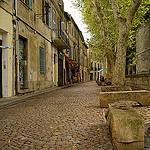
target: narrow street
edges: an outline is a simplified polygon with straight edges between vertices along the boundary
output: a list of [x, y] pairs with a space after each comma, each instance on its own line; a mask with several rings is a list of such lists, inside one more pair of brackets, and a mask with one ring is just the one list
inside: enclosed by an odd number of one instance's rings
[[41, 95], [35, 96], [24, 102], [5, 108], [0, 109], [0, 150], [31, 150], [35, 149], [44, 150], [70, 150], [74, 149], [81, 150], [112, 150], [111, 143], [108, 127], [105, 125], [104, 116], [104, 110], [99, 107], [99, 88], [95, 82], [88, 82], [80, 84], [76, 84], [70, 87], [54, 90], [50, 92]]

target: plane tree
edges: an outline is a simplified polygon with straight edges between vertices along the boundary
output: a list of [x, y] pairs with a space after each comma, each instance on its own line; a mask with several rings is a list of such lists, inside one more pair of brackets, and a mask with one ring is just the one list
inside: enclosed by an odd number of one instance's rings
[[[91, 33], [92, 37], [89, 42], [92, 46], [94, 51], [97, 47], [97, 52], [99, 49], [99, 53], [103, 53], [107, 58], [108, 64], [108, 72], [113, 72], [110, 70], [114, 70], [113, 73], [112, 84], [115, 85], [120, 86], [124, 86], [125, 82], [125, 77], [126, 57], [126, 53], [127, 47], [133, 45], [132, 43], [135, 42], [135, 31], [139, 25], [141, 25], [144, 21], [143, 16], [149, 8], [149, 0], [74, 0], [74, 5], [79, 8], [82, 13], [83, 19], [87, 26], [88, 31]], [[115, 64], [114, 62], [115, 59]]]

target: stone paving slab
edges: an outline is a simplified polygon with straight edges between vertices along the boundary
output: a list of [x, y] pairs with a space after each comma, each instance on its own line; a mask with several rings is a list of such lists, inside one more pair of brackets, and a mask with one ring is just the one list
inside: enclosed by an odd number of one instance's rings
[[81, 84], [77, 84], [74, 86], [68, 88], [64, 88], [40, 94], [30, 98], [26, 101], [21, 102], [11, 106], [0, 108], [0, 150], [32, 150], [36, 149], [43, 150], [71, 150], [75, 149], [80, 150], [111, 150], [112, 148], [108, 127], [107, 127], [105, 122], [104, 113], [107, 110], [99, 107], [99, 88], [94, 81]]

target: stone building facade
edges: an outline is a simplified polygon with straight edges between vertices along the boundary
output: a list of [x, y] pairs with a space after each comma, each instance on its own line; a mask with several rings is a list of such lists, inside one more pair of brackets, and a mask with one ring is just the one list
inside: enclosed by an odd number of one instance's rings
[[136, 33], [136, 54], [137, 58], [136, 71], [137, 74], [145, 74], [150, 72], [150, 21], [149, 21], [147, 22], [146, 22], [144, 26], [139, 27], [139, 28]]
[[[39, 1], [31, 0], [16, 0], [12, 1], [4, 0], [0, 2], [0, 58], [0, 97], [10, 97], [17, 94], [22, 93], [41, 90], [49, 87], [65, 85], [65, 84], [75, 82], [76, 78], [80, 78], [80, 66], [81, 64], [79, 58], [80, 58], [79, 45], [83, 45], [84, 38], [80, 44], [79, 40], [79, 34], [80, 32], [76, 24], [72, 18], [64, 12], [64, 4], [62, 0], [43, 0]], [[71, 68], [69, 72], [67, 72], [66, 59], [70, 53], [72, 56], [70, 59], [71, 64]], [[69, 29], [71, 24], [71, 30]]]

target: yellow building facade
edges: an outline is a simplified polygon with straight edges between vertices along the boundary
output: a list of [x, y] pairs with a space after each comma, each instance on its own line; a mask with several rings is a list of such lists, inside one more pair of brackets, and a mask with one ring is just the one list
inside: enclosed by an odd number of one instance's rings
[[[35, 91], [55, 86], [61, 86], [69, 83], [80, 82], [81, 76], [85, 76], [86, 68], [80, 60], [80, 55], [84, 54], [79, 50], [80, 45], [84, 45], [84, 39], [80, 40], [80, 32], [81, 32], [72, 17], [66, 12], [64, 12], [64, 4], [62, 0], [43, 0], [39, 1], [31, 0], [23, 0], [5, 1], [0, 1], [0, 59], [0, 97], [10, 97], [14, 95]], [[84, 58], [87, 62], [87, 57], [85, 53]], [[83, 72], [79, 70], [83, 70]]]

